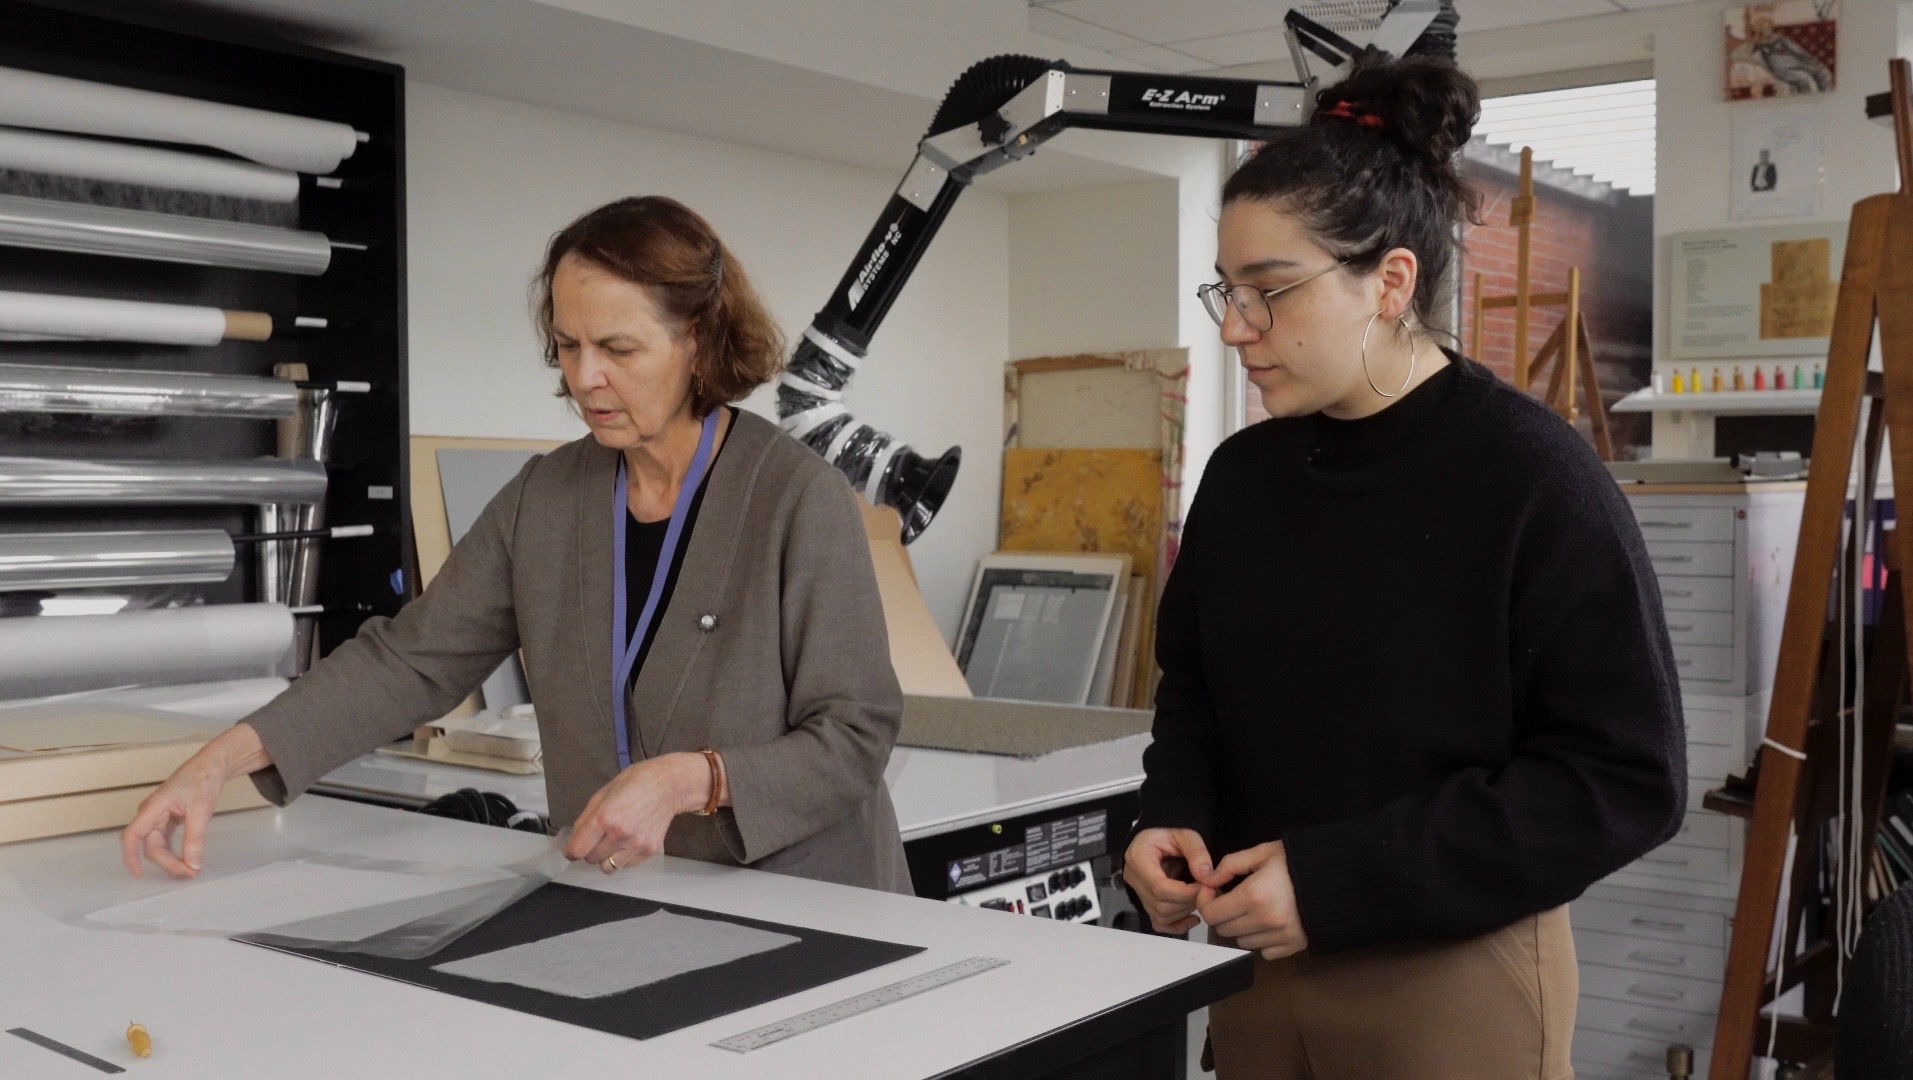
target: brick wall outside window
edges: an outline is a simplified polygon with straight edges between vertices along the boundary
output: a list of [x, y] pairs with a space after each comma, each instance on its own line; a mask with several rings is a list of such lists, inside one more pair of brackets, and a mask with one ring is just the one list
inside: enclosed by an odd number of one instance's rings
[[[1537, 184], [1535, 225], [1531, 228], [1531, 291], [1538, 293], [1565, 291], [1568, 267], [1578, 265], [1582, 271], [1582, 297], [1604, 399], [1610, 404], [1648, 382], [1652, 327], [1652, 199], [1621, 197], [1617, 205], [1596, 201]], [[1484, 224], [1467, 230], [1462, 269], [1461, 349], [1505, 379], [1512, 379], [1514, 322], [1511, 311], [1488, 312], [1482, 344], [1470, 340], [1474, 273], [1482, 272], [1487, 296], [1513, 294], [1518, 233], [1507, 225], [1509, 202], [1516, 192], [1514, 177], [1467, 161], [1463, 171], [1482, 194]], [[1645, 414], [1609, 416], [1618, 456], [1644, 455], [1650, 432]], [[1529, 355], [1536, 352], [1562, 318], [1560, 308], [1531, 310]], [[1267, 418], [1254, 387], [1245, 385], [1246, 419], [1250, 424]]]

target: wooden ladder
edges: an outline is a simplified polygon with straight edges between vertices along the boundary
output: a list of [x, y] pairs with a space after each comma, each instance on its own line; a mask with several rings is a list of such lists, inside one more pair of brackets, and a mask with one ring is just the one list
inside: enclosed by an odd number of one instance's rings
[[[1752, 797], [1733, 783], [1707, 797], [1706, 807], [1751, 818], [1709, 1075], [1711, 1080], [1746, 1080], [1752, 1057], [1773, 1042], [1775, 1058], [1818, 1066], [1831, 1061], [1837, 946], [1829, 930], [1831, 909], [1802, 946], [1803, 918], [1816, 904], [1824, 824], [1838, 813], [1839, 729], [1860, 709], [1859, 745], [1867, 770], [1859, 777], [1863, 849], [1848, 858], [1871, 858], [1884, 792], [1896, 715], [1906, 694], [1910, 643], [1902, 594], [1904, 570], [1913, 566], [1913, 520], [1885, 533], [1881, 552], [1888, 571], [1867, 665], [1865, 700], [1849, 706], [1837, 699], [1843, 664], [1829, 612], [1833, 586], [1854, 587], [1837, 569], [1850, 566], [1865, 534], [1844, 528], [1856, 437], [1863, 438], [1857, 500], [1871, 502], [1885, 435], [1890, 435], [1895, 505], [1913, 508], [1913, 301], [1913, 119], [1913, 68], [1897, 58], [1889, 64], [1900, 191], [1862, 199], [1853, 208], [1830, 342], [1826, 382], [1817, 417], [1801, 525], [1765, 739], [1747, 779]], [[1804, 1020], [1763, 1018], [1761, 1009], [1794, 986], [1804, 986]], [[1783, 979], [1770, 977], [1768, 961], [1779, 915]], [[1868, 374], [1868, 358], [1877, 324], [1884, 372]]]

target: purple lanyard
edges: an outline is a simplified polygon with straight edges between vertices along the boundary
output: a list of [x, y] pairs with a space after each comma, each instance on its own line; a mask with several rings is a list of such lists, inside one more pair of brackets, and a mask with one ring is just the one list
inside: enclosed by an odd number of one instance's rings
[[614, 732], [620, 771], [631, 766], [627, 712], [627, 688], [637, 655], [656, 613], [692, 503], [708, 468], [718, 422], [718, 412], [714, 409], [703, 422], [699, 442], [689, 471], [678, 492], [648, 594], [628, 642], [623, 635], [628, 616], [626, 566], [627, 520], [627, 477], [625, 461], [620, 452], [613, 506], [614, 546], [614, 610], [612, 631]]

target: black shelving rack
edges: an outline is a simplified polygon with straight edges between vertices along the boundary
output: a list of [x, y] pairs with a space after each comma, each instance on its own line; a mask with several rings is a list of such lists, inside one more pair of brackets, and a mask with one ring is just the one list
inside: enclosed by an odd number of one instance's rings
[[[326, 274], [309, 276], [0, 247], [0, 289], [201, 305], [323, 317], [328, 328], [262, 342], [230, 341], [204, 348], [107, 342], [11, 343], [0, 346], [0, 361], [268, 376], [277, 363], [303, 362], [314, 380], [365, 382], [370, 393], [342, 395], [329, 470], [326, 523], [373, 525], [375, 536], [326, 544], [318, 587], [320, 653], [330, 652], [370, 616], [394, 614], [417, 587], [408, 498], [407, 354], [403, 68], [298, 44], [197, 27], [190, 32], [163, 23], [169, 12], [142, 13], [133, 5], [111, 18], [48, 4], [0, 0], [0, 65], [348, 124], [370, 136], [335, 172], [336, 189], [303, 180], [294, 221], [259, 216], [288, 211], [237, 200], [220, 201], [219, 216], [318, 231], [356, 248], [336, 248]], [[276, 430], [271, 422], [181, 417], [108, 417], [0, 415], [0, 455], [136, 458], [246, 458], [273, 454]], [[132, 507], [0, 508], [0, 531], [219, 527], [238, 534], [255, 531], [251, 509], [236, 507]], [[225, 584], [192, 587], [210, 604], [260, 600], [249, 546]], [[90, 183], [86, 201], [137, 207], [151, 190]], [[32, 194], [36, 177], [0, 170], [0, 193]]]

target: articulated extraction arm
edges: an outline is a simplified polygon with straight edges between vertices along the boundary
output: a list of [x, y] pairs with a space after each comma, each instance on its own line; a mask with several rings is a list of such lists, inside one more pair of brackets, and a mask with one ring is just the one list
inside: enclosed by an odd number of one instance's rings
[[[832, 462], [871, 503], [891, 505], [902, 515], [904, 543], [914, 540], [934, 517], [954, 482], [960, 460], [959, 446], [932, 460], [850, 416], [841, 399], [881, 322], [961, 192], [977, 177], [1029, 155], [1041, 144], [1069, 127], [1220, 138], [1265, 139], [1308, 120], [1315, 90], [1305, 52], [1339, 69], [1370, 53], [1452, 52], [1456, 19], [1451, 0], [1373, 0], [1360, 6], [1383, 9], [1369, 46], [1360, 47], [1293, 9], [1285, 24], [1300, 82], [1272, 82], [1076, 69], [1064, 62], [1008, 54], [983, 60], [964, 72], [946, 95], [907, 172], [828, 301], [802, 336], [777, 391], [782, 427]], [[1303, 5], [1335, 11], [1334, 4]]]

